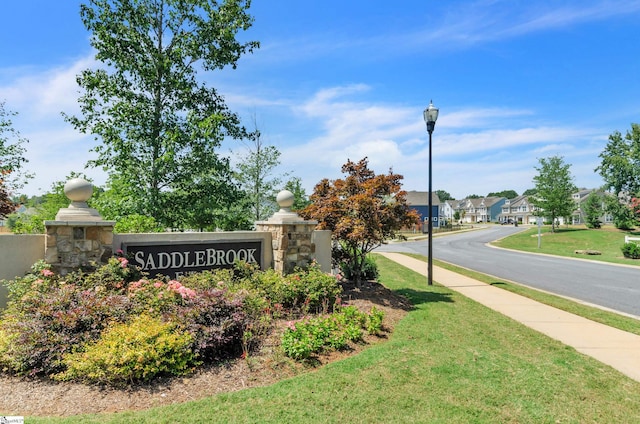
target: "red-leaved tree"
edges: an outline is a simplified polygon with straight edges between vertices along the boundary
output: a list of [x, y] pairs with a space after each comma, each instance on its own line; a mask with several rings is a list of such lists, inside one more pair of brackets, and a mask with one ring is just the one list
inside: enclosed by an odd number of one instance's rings
[[8, 189], [5, 184], [4, 179], [4, 175], [8, 175], [10, 171], [4, 170], [0, 170], [0, 219], [4, 218], [11, 213], [15, 212], [15, 206], [13, 202], [10, 197]]
[[341, 168], [347, 178], [331, 181], [325, 178], [316, 185], [310, 199], [312, 203], [299, 213], [305, 218], [319, 221], [318, 229], [332, 230], [332, 238], [338, 248], [333, 250], [333, 259], [344, 262], [349, 266], [354, 281], [359, 287], [362, 280], [366, 255], [385, 241], [395, 237], [399, 230], [419, 223], [419, 217], [416, 211], [409, 208], [406, 202], [406, 192], [401, 189], [402, 175], [394, 174], [391, 169], [387, 175], [377, 175], [368, 168], [367, 157], [356, 163], [349, 160]]
[[631, 208], [633, 212], [634, 215], [638, 221], [639, 224], [640, 222], [640, 197], [635, 197], [631, 199]]

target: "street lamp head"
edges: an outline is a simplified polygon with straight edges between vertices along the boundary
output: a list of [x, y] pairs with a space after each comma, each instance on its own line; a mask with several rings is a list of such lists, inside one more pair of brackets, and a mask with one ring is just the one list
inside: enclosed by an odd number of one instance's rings
[[428, 108], [424, 110], [423, 115], [425, 123], [426, 123], [428, 132], [432, 132], [435, 126], [435, 123], [438, 117], [439, 109], [435, 107], [431, 100]]

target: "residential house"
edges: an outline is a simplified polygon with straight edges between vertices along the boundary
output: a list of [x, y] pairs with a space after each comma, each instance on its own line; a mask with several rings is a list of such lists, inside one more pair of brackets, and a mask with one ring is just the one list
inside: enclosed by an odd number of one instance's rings
[[512, 199], [507, 199], [502, 206], [502, 210], [498, 218], [500, 222], [515, 222], [519, 224], [534, 224], [537, 222], [537, 218], [534, 214], [536, 209], [529, 200], [529, 196], [522, 195]]
[[503, 197], [486, 197], [482, 198], [470, 198], [454, 201], [452, 201], [451, 206], [453, 210], [458, 212], [460, 217], [459, 222], [468, 224], [479, 223], [496, 222], [502, 210], [502, 206], [507, 199]]
[[609, 213], [604, 210], [604, 196], [608, 194], [601, 191], [594, 189], [583, 189], [571, 195], [573, 199], [576, 204], [576, 209], [573, 213], [571, 218], [572, 224], [584, 224], [586, 221], [585, 216], [584, 205], [587, 199], [591, 193], [595, 193], [601, 197], [602, 201], [603, 214], [600, 218], [601, 224], [609, 224], [613, 222], [613, 216]]
[[[418, 213], [423, 224], [423, 231], [425, 231], [427, 221], [429, 216], [428, 211], [428, 192], [408, 191], [406, 197], [407, 203], [409, 207]], [[440, 200], [436, 193], [432, 191], [431, 197], [432, 207], [433, 227], [435, 228], [440, 226]]]
[[454, 222], [454, 210], [452, 206], [452, 200], [447, 200], [440, 203], [439, 207], [440, 225], [443, 226], [448, 225]]

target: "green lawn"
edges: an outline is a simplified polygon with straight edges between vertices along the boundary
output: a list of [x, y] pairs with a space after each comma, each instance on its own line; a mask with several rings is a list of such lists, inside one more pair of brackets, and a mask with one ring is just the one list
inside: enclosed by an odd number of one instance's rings
[[[543, 226], [541, 233], [541, 247], [538, 249], [538, 229], [535, 227], [498, 241], [491, 244], [496, 246], [524, 251], [595, 260], [616, 263], [640, 266], [640, 260], [636, 260], [624, 258], [620, 249], [624, 242], [624, 238], [626, 234], [638, 236], [639, 232], [624, 232], [609, 226], [598, 229], [587, 229], [583, 227], [561, 227], [551, 234], [549, 226]], [[587, 255], [573, 253], [577, 250], [598, 250], [602, 255]]]
[[407, 296], [416, 307], [397, 326], [389, 341], [369, 348], [360, 354], [311, 372], [270, 386], [221, 395], [197, 401], [140, 412], [76, 417], [64, 419], [29, 419], [28, 422], [109, 423], [342, 423], [617, 423], [640, 422], [640, 384], [614, 370], [559, 343], [441, 286], [425, 286], [424, 277], [384, 258], [377, 257], [383, 284]]
[[[569, 299], [527, 287], [513, 282], [502, 280], [498, 278], [477, 272], [441, 261], [434, 260], [434, 264], [441, 267], [503, 289], [554, 307], [618, 329], [640, 335], [640, 320], [634, 317], [630, 317], [595, 307], [573, 301]], [[427, 261], [425, 256], [412, 254], [411, 256]]]

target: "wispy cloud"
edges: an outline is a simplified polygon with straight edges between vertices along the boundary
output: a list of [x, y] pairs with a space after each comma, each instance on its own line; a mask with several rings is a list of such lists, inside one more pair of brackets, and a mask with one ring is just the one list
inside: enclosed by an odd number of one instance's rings
[[[316, 33], [294, 40], [280, 40], [267, 37], [253, 59], [263, 61], [288, 63], [292, 61], [298, 62], [333, 55], [339, 52], [351, 56], [355, 50], [361, 54], [357, 57], [386, 57], [409, 53], [413, 55], [428, 48], [428, 52], [444, 51], [469, 48], [481, 44], [502, 41], [530, 34], [556, 30], [627, 15], [640, 15], [640, 1], [592, 0], [572, 0], [559, 3], [552, 0], [525, 2], [514, 2], [510, 0], [482, 0], [471, 2], [460, 2], [431, 5], [425, 4], [415, 11], [416, 15], [425, 17], [400, 31], [397, 27], [390, 27], [387, 33], [383, 24], [372, 22], [377, 32], [356, 36], [331, 33]], [[395, 6], [389, 2], [389, 14]]]
[[[304, 113], [305, 119], [315, 122], [315, 126], [322, 129], [308, 139], [297, 140], [282, 148], [283, 163], [294, 173], [304, 172], [308, 189], [323, 178], [340, 178], [340, 167], [347, 159], [358, 160], [366, 156], [372, 168], [378, 172], [385, 172], [390, 168], [405, 176], [405, 188], [419, 190], [424, 189], [428, 155], [428, 138], [422, 117], [415, 112], [422, 106], [401, 105], [379, 102], [373, 103], [364, 97], [371, 95], [372, 87], [356, 85], [327, 88], [320, 90], [292, 110], [292, 114]], [[537, 158], [559, 154], [585, 162], [585, 155], [580, 156], [586, 146], [597, 149], [593, 134], [601, 133], [592, 128], [574, 127], [563, 125], [536, 124], [536, 112], [532, 110], [493, 108], [458, 107], [455, 111], [445, 115], [438, 122], [433, 144], [434, 170], [438, 175], [439, 187], [454, 191], [459, 195], [466, 190], [484, 192], [510, 187], [517, 182], [520, 191], [530, 187]], [[598, 154], [592, 151], [586, 159], [588, 163], [581, 170], [593, 169]], [[525, 127], [519, 124], [523, 116], [527, 118]], [[489, 187], [487, 180], [495, 179], [495, 186]], [[582, 180], [593, 175], [581, 175]]]
[[12, 119], [14, 128], [29, 141], [26, 147], [27, 169], [35, 174], [35, 178], [27, 187], [30, 193], [49, 190], [53, 182], [62, 181], [71, 171], [85, 172], [99, 184], [104, 182], [105, 178], [101, 170], [84, 170], [85, 164], [90, 156], [89, 151], [95, 144], [93, 138], [77, 132], [72, 126], [64, 121], [61, 112], [72, 114], [78, 113], [78, 89], [76, 77], [82, 70], [96, 66], [92, 57], [83, 57], [64, 66], [43, 70], [32, 68], [24, 68], [17, 72], [4, 72], [0, 84], [0, 99], [6, 100], [7, 108], [19, 114]]
[[499, 41], [534, 33], [567, 28], [573, 26], [630, 14], [640, 14], [640, 1], [612, 1], [606, 0], [565, 2], [561, 5], [554, 1], [516, 2], [505, 0], [483, 0], [472, 2], [461, 2], [454, 6], [444, 6], [438, 22], [430, 21], [425, 26], [388, 39], [389, 45], [410, 47], [427, 46], [432, 50], [470, 47], [478, 44]]
[[75, 77], [85, 69], [97, 66], [92, 56], [79, 59], [65, 67], [61, 66], [52, 69], [40, 70], [23, 70], [23, 74], [3, 84], [0, 80], [0, 98], [4, 99], [22, 114], [28, 115], [36, 119], [48, 119], [55, 115], [59, 116], [62, 111], [74, 113], [78, 110], [78, 88]]

